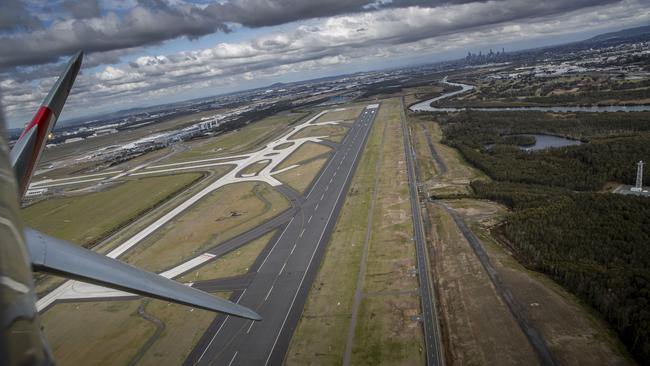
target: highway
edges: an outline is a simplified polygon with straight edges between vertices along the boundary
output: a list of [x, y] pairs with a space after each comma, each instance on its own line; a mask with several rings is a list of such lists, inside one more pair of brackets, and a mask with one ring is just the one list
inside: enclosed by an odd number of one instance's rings
[[[260, 256], [254, 266], [256, 270], [253, 275], [230, 283], [238, 286], [244, 281], [249, 282], [245, 288], [234, 293], [233, 300], [258, 312], [264, 319], [259, 323], [232, 317], [219, 317], [213, 322], [185, 361], [185, 365], [278, 365], [282, 363], [294, 330], [302, 313], [305, 302], [343, 203], [379, 106], [371, 105], [364, 109], [334, 152], [305, 196], [291, 200], [295, 207], [289, 211], [292, 216], [286, 224], [280, 226], [281, 230], [272, 240], [268, 250]], [[257, 236], [283, 220], [274, 220], [275, 224], [250, 235]], [[202, 283], [200, 287], [220, 286], [224, 283]]]
[[424, 333], [427, 365], [444, 365], [444, 351], [442, 344], [436, 306], [436, 301], [432, 285], [431, 274], [427, 252], [418, 191], [416, 171], [415, 152], [410, 142], [410, 137], [404, 113], [404, 109], [403, 98], [401, 98], [401, 118], [409, 184], [410, 198], [413, 221], [414, 239], [416, 247], [417, 265], [418, 275], [420, 286], [420, 294], [422, 310], [422, 318]]

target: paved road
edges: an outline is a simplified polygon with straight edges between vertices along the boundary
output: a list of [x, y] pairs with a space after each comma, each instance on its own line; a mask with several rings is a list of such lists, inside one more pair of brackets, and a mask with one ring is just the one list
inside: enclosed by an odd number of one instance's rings
[[405, 119], [404, 111], [403, 98], [401, 100], [401, 117], [409, 183], [410, 198], [414, 229], [414, 237], [416, 248], [418, 276], [420, 284], [420, 293], [422, 308], [422, 319], [424, 331], [427, 365], [444, 365], [444, 354], [441, 340], [435, 300], [436, 301], [431, 282], [428, 257], [426, 249], [426, 242], [424, 234], [417, 183], [415, 159], [415, 152], [411, 146], [409, 134]]
[[272, 243], [266, 255], [261, 257], [257, 271], [246, 289], [234, 293], [232, 298], [240, 304], [256, 310], [265, 319], [259, 323], [227, 316], [213, 323], [186, 361], [186, 365], [278, 365], [282, 362], [294, 330], [301, 315], [304, 304], [337, 218], [375, 117], [377, 108], [366, 108], [357, 119], [324, 168], [304, 199], [295, 201], [297, 209], [288, 223]]
[[430, 152], [432, 157], [436, 164], [437, 168], [437, 175], [442, 175], [446, 174], [448, 170], [446, 165], [444, 161], [440, 157], [437, 152], [434, 144], [433, 143], [432, 137], [428, 129], [425, 127], [424, 131], [426, 136]]

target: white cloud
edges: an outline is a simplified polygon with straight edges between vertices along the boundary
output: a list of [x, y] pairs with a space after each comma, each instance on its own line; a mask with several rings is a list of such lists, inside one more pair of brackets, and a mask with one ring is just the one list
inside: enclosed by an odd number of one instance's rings
[[[413, 7], [391, 9], [333, 17], [309, 22], [256, 38], [239, 42], [221, 43], [209, 48], [164, 55], [138, 57], [130, 63], [106, 66], [96, 72], [80, 74], [66, 113], [92, 113], [150, 101], [156, 98], [163, 100], [172, 96], [176, 98], [187, 90], [195, 91], [204, 88], [213, 88], [218, 85], [237, 84], [242, 80], [264, 80], [288, 73], [300, 73], [309, 79], [309, 71], [339, 67], [344, 64], [369, 62], [382, 58], [427, 55], [493, 43], [503, 43], [582, 31], [589, 28], [621, 27], [650, 21], [650, 11], [643, 0], [626, 0], [610, 5], [585, 9], [557, 16], [534, 17], [538, 13], [548, 12], [548, 3], [535, 0], [503, 0], [425, 8]], [[35, 88], [31, 81], [11, 77], [0, 84], [4, 92], [2, 101], [11, 120], [34, 112], [34, 107], [45, 95], [54, 78], [39, 79]], [[523, 19], [510, 20], [513, 14], [524, 15]], [[71, 23], [61, 22], [58, 27], [74, 27]], [[144, 14], [143, 22], [153, 21]], [[102, 27], [111, 26], [104, 20]]]

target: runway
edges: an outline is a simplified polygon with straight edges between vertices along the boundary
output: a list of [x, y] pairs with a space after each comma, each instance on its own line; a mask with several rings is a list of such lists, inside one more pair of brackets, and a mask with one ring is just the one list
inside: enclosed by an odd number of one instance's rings
[[264, 319], [259, 323], [231, 317], [220, 317], [210, 327], [187, 358], [185, 365], [276, 365], [281, 364], [302, 311], [308, 293], [335, 224], [379, 106], [371, 105], [362, 112], [332, 155], [303, 200], [294, 200], [296, 210], [289, 221], [271, 242], [268, 252], [256, 264], [257, 269], [246, 288], [235, 293], [234, 298], [238, 303], [256, 310]]

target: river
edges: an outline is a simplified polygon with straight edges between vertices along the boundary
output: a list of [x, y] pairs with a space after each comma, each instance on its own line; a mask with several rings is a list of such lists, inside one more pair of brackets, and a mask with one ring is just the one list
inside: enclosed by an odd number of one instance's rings
[[477, 108], [432, 107], [431, 103], [473, 90], [475, 86], [458, 83], [448, 82], [446, 77], [441, 81], [449, 85], [461, 87], [463, 89], [452, 92], [421, 102], [412, 105], [408, 108], [414, 112], [455, 112], [467, 110], [485, 111], [489, 112], [498, 111], [521, 111], [564, 112], [631, 112], [650, 111], [650, 105], [636, 105], [626, 106], [620, 105], [598, 106], [564, 106], [542, 107], [487, 107]]

